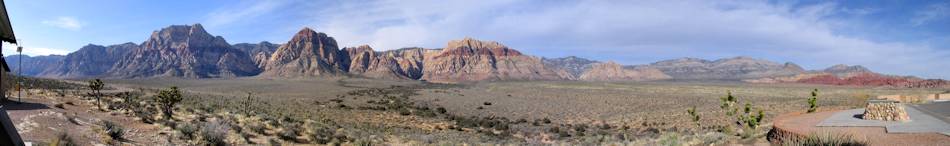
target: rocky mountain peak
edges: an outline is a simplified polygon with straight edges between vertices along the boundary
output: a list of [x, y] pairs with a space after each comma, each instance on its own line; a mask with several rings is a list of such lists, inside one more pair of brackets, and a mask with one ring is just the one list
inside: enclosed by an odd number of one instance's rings
[[474, 39], [474, 38], [467, 37], [461, 40], [454, 40], [450, 41], [445, 49], [443, 49], [441, 54], [435, 57], [441, 57], [449, 54], [464, 55], [481, 55], [504, 56], [519, 56], [523, 54], [517, 50], [511, 49], [506, 46], [494, 41], [483, 41]]
[[224, 47], [229, 45], [222, 37], [209, 34], [200, 24], [194, 24], [192, 25], [173, 25], [153, 32], [150, 38], [143, 44], [144, 48], [151, 49], [170, 49], [193, 48], [217, 48]]
[[342, 75], [348, 70], [349, 66], [348, 55], [340, 50], [334, 38], [330, 37], [324, 33], [318, 32], [306, 27], [296, 33], [287, 43], [282, 45], [273, 53], [265, 66], [265, 76], [289, 77], [320, 76], [333, 75]]

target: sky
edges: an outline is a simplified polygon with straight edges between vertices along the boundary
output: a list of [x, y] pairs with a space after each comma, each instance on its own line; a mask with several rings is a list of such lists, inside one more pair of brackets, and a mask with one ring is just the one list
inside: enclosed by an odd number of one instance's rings
[[[109, 45], [127, 42], [140, 43], [146, 40], [153, 31], [172, 25], [202, 24], [209, 33], [223, 37], [230, 43], [285, 42], [304, 26], [326, 33], [335, 38], [341, 46], [369, 45], [378, 51], [408, 47], [442, 48], [450, 41], [467, 37], [498, 42], [531, 55], [549, 58], [575, 56], [604, 61], [614, 61], [625, 64], [644, 64], [662, 60], [689, 57], [713, 60], [737, 56], [747, 56], [781, 62], [794, 62], [808, 69], [821, 69], [837, 64], [861, 65], [881, 73], [935, 78], [950, 79], [950, 1], [858, 0], [827, 1], [687, 0], [680, 1], [622, 0], [483, 0], [475, 1], [435, 0], [332, 0], [328, 1], [298, 0], [275, 1], [267, 0], [205, 0], [201, 1], [185, 0], [7, 0], [6, 4], [15, 33], [28, 55], [67, 54], [87, 44]], [[3, 44], [3, 54], [14, 54], [12, 44]]]

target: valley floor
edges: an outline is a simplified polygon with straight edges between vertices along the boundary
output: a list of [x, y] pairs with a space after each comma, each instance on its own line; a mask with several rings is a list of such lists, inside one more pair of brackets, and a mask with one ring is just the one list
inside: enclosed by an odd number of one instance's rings
[[[643, 144], [675, 142], [684, 144], [767, 143], [762, 137], [740, 138], [721, 132], [722, 126], [730, 125], [731, 118], [726, 118], [720, 107], [720, 98], [730, 91], [743, 103], [750, 103], [754, 109], [764, 109], [765, 117], [758, 136], [768, 130], [770, 119], [778, 114], [805, 110], [811, 89], [819, 89], [819, 107], [823, 109], [844, 109], [862, 106], [867, 98], [879, 95], [937, 93], [946, 89], [908, 89], [853, 87], [797, 84], [692, 83], [678, 82], [583, 82], [549, 81], [492, 82], [459, 84], [436, 84], [413, 81], [394, 81], [359, 79], [295, 80], [276, 80], [249, 78], [235, 79], [192, 80], [176, 79], [128, 80], [106, 80], [106, 85], [114, 88], [106, 93], [135, 92], [144, 104], [159, 90], [174, 86], [181, 88], [185, 98], [172, 121], [177, 124], [158, 122], [147, 124], [134, 112], [124, 112], [120, 109], [97, 110], [86, 89], [33, 89], [22, 105], [8, 111], [26, 140], [47, 143], [63, 130], [82, 144], [109, 143], [101, 136], [97, 121], [113, 121], [126, 127], [127, 135], [122, 143], [135, 145], [182, 144], [200, 144], [203, 136], [182, 138], [181, 124], [203, 125], [223, 121], [233, 126], [226, 141], [233, 144], [320, 144], [335, 143], [354, 144], [377, 143], [401, 144], [498, 143], [520, 144], [527, 143], [612, 143]], [[691, 121], [685, 109], [695, 107], [701, 117], [701, 128]], [[121, 99], [113, 96], [104, 99], [113, 100], [115, 105], [122, 104]], [[65, 104], [59, 109], [56, 104]]]

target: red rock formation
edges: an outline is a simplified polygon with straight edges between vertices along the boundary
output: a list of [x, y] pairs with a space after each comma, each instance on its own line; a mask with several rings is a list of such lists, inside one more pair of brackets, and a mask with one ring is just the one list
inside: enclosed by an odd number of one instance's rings
[[264, 67], [264, 71], [260, 76], [269, 77], [274, 77], [295, 78], [321, 76], [340, 76], [345, 75], [349, 63], [346, 58], [346, 54], [341, 52], [337, 45], [337, 41], [323, 33], [319, 33], [309, 28], [304, 28], [294, 35], [292, 39], [285, 44], [281, 45], [272, 55]]
[[425, 55], [422, 79], [434, 82], [453, 82], [474, 81], [497, 80], [549, 80], [562, 79], [558, 74], [544, 67], [540, 58], [524, 55], [520, 52], [503, 45], [496, 42], [491, 42], [481, 41], [470, 38], [466, 38], [462, 40], [450, 41], [446, 48], [436, 53]]

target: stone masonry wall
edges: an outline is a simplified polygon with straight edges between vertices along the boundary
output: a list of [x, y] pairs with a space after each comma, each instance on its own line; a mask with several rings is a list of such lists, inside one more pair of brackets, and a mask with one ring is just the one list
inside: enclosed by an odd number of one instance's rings
[[866, 120], [873, 120], [894, 121], [905, 121], [910, 119], [903, 107], [900, 103], [892, 102], [879, 102], [877, 103], [868, 103], [865, 110], [863, 117]]

